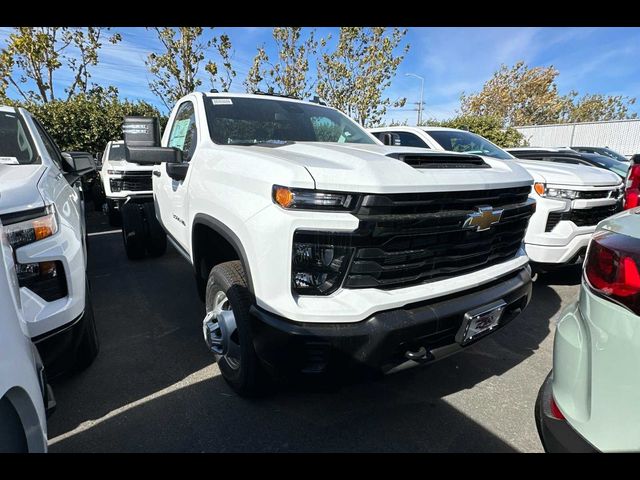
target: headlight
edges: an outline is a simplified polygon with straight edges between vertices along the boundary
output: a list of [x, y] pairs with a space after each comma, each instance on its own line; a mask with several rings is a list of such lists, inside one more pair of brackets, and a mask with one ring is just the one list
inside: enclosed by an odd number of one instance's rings
[[286, 209], [350, 211], [354, 209], [357, 203], [358, 195], [350, 193], [321, 191], [317, 190], [292, 188], [274, 185], [272, 191], [272, 198], [275, 203]]
[[50, 261], [22, 264], [15, 259], [15, 250], [23, 246], [54, 235], [58, 230], [58, 224], [54, 207], [52, 205], [40, 210], [19, 214], [11, 214], [3, 219], [4, 224], [2, 231], [14, 252], [15, 268], [19, 286], [28, 288], [46, 301], [53, 301], [68, 295], [66, 279], [63, 264], [59, 261]]
[[535, 183], [534, 188], [535, 192], [539, 195], [546, 198], [555, 198], [574, 199], [579, 198], [580, 192], [574, 190], [564, 189], [560, 189], [548, 187], [543, 183]]
[[125, 173], [125, 171], [119, 170], [114, 170], [108, 169], [107, 172], [107, 174], [112, 175], [121, 175]]
[[20, 217], [11, 215], [14, 217], [13, 224], [11, 220], [4, 220], [5, 224], [3, 228], [8, 241], [11, 246], [14, 250], [24, 245], [46, 238], [55, 234], [59, 230], [54, 207], [51, 205], [40, 211]]
[[352, 256], [354, 248], [349, 245], [346, 237], [334, 234], [321, 232], [305, 232], [299, 231], [294, 234], [292, 253], [292, 288], [295, 293], [303, 295], [328, 295], [337, 289], [341, 284]]

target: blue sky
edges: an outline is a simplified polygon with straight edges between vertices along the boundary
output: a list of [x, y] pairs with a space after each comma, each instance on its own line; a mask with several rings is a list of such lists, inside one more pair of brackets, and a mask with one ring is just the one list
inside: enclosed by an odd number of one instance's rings
[[[637, 97], [640, 92], [640, 28], [556, 28], [484, 27], [478, 28], [438, 27], [411, 27], [406, 37], [411, 48], [387, 93], [392, 98], [407, 96], [406, 109], [389, 111], [385, 120], [409, 120], [412, 124], [416, 118], [413, 102], [417, 102], [420, 94], [420, 80], [404, 74], [413, 73], [424, 77], [425, 117], [443, 119], [455, 115], [461, 92], [477, 92], [482, 85], [502, 63], [510, 65], [522, 59], [530, 66], [554, 65], [561, 73], [556, 80], [561, 94], [573, 89], [581, 93], [597, 93]], [[161, 103], [148, 89], [149, 76], [144, 61], [148, 53], [159, 48], [154, 32], [141, 28], [113, 28], [122, 34], [123, 40], [118, 46], [107, 44], [101, 52], [101, 64], [92, 70], [92, 80], [100, 84], [117, 86], [122, 96], [132, 99], [143, 99], [161, 107]], [[214, 34], [228, 33], [234, 46], [234, 62], [238, 75], [232, 86], [231, 91], [244, 91], [242, 81], [248, 71], [257, 46], [264, 44], [271, 53], [271, 29], [262, 27], [240, 28], [222, 28], [214, 29]], [[320, 28], [315, 32], [317, 37], [337, 34], [337, 28]], [[4, 47], [10, 28], [2, 27], [0, 31], [0, 46]], [[61, 72], [57, 89], [61, 92], [70, 78]], [[210, 88], [208, 81], [203, 81], [202, 89]], [[632, 110], [639, 113], [640, 105], [635, 105]]]

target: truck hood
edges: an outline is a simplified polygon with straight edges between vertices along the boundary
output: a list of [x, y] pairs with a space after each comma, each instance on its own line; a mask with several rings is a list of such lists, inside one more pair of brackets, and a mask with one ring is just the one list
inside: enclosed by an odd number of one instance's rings
[[566, 164], [549, 162], [536, 160], [526, 160], [518, 159], [514, 161], [526, 169], [534, 178], [536, 182], [541, 182], [550, 184], [584, 186], [594, 186], [617, 185], [621, 181], [619, 176], [605, 169], [583, 165]]
[[44, 201], [38, 189], [38, 182], [46, 169], [45, 165], [10, 165], [0, 164], [0, 214], [8, 213], [40, 207], [44, 206]]
[[485, 157], [486, 162], [492, 168], [438, 169], [418, 169], [387, 155], [395, 153], [454, 155], [447, 152], [435, 152], [420, 148], [384, 146], [380, 145], [324, 143], [314, 142], [297, 142], [292, 144], [271, 146], [228, 147], [250, 149], [246, 151], [304, 167], [313, 178], [317, 189], [360, 192], [381, 193], [465, 190], [518, 187], [533, 184], [533, 178], [516, 162], [506, 162]]

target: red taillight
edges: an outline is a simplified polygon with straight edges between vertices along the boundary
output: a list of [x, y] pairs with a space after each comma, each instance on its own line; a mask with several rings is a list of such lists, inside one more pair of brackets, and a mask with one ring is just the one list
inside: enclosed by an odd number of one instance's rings
[[624, 209], [634, 208], [640, 205], [640, 164], [635, 164], [630, 167], [625, 184]]
[[618, 302], [627, 307], [640, 316], [640, 240], [626, 235], [601, 231], [593, 235], [585, 264], [585, 275], [591, 287], [599, 293]]
[[559, 409], [552, 395], [550, 398], [550, 407], [551, 413], [554, 418], [558, 420], [565, 420], [565, 418], [561, 411]]

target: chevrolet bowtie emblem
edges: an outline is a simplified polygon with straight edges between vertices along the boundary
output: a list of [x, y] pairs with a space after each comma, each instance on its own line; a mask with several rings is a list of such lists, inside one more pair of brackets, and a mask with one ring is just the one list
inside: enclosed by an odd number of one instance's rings
[[504, 210], [502, 209], [498, 209], [494, 210], [491, 206], [481, 206], [476, 208], [477, 212], [469, 214], [463, 225], [463, 228], [475, 228], [476, 231], [482, 231], [487, 230], [494, 224], [498, 223]]

